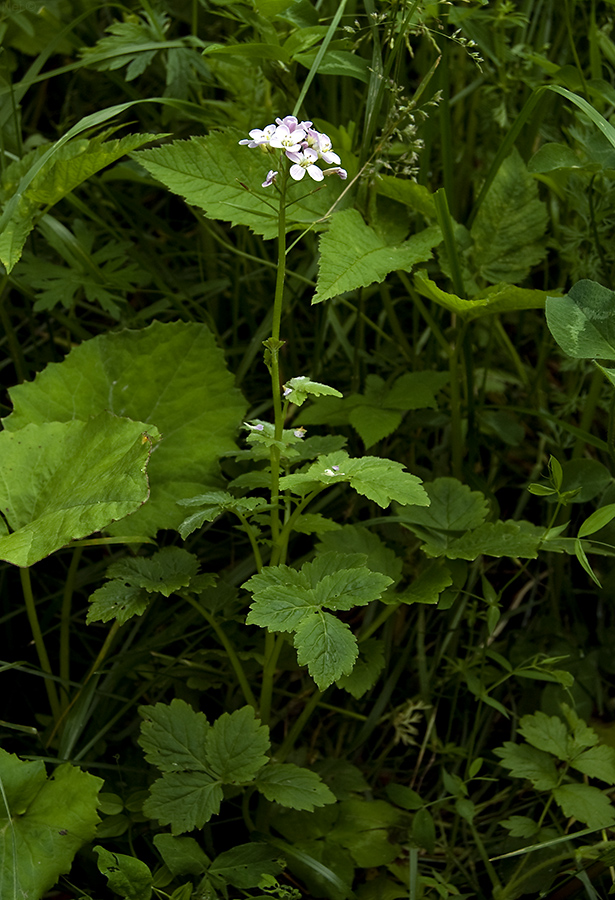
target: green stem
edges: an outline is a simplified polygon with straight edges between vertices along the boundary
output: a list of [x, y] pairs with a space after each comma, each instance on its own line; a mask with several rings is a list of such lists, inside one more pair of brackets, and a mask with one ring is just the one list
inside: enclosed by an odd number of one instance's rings
[[[588, 394], [583, 405], [583, 410], [579, 426], [582, 431], [589, 432], [599, 403], [604, 379], [604, 374], [600, 368], [595, 368], [591, 381]], [[585, 441], [579, 436], [575, 442], [572, 453], [572, 458], [575, 459], [581, 457], [586, 445]]]
[[315, 690], [302, 712], [295, 722], [280, 748], [275, 754], [275, 758], [277, 762], [283, 762], [291, 751], [304, 726], [316, 708], [324, 693], [319, 690]]
[[271, 712], [271, 705], [273, 690], [273, 681], [278, 660], [285, 638], [281, 635], [275, 636], [274, 634], [268, 633], [265, 640], [265, 662], [263, 670], [263, 676], [260, 700], [260, 717], [263, 724], [269, 724]]
[[60, 637], [60, 677], [65, 685], [62, 698], [62, 707], [66, 707], [68, 700], [68, 686], [70, 679], [70, 623], [72, 600], [75, 587], [76, 575], [83, 550], [81, 547], [75, 547], [73, 553], [64, 588], [61, 612]]
[[[33, 595], [29, 568], [20, 568], [20, 577], [26, 610], [41, 668], [48, 675], [53, 676], [37, 614]], [[55, 684], [51, 679], [45, 677], [45, 685], [54, 722], [60, 718], [61, 710]]]
[[215, 633], [226, 652], [234, 671], [246, 702], [257, 709], [258, 705], [240, 661], [233, 646], [220, 626], [213, 615], [206, 610], [199, 602], [189, 597], [185, 597], [186, 601], [204, 618], [213, 629]]
[[[282, 345], [280, 335], [285, 277], [286, 247], [286, 191], [288, 175], [284, 167], [280, 177], [280, 200], [278, 218], [278, 258], [272, 322], [272, 334], [266, 345], [269, 352], [266, 356], [271, 376], [272, 393], [276, 441], [281, 440], [283, 429], [282, 403], [280, 379], [279, 354]], [[278, 544], [280, 527], [279, 503], [280, 447], [272, 446], [270, 455], [271, 463], [271, 529], [274, 548]]]
[[462, 479], [463, 440], [460, 385], [459, 378], [459, 352], [462, 346], [461, 341], [457, 340], [449, 357], [450, 389], [451, 439], [451, 465], [453, 477]]

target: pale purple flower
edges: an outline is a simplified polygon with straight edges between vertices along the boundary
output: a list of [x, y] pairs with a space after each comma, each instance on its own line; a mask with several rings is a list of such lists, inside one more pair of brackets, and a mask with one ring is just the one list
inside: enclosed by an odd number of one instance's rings
[[283, 397], [285, 398], [289, 396], [292, 392], [292, 388], [288, 387], [286, 387], [283, 392]]
[[305, 137], [305, 132], [297, 126], [292, 132], [286, 124], [282, 124], [277, 126], [275, 133], [270, 139], [269, 145], [274, 148], [283, 150], [288, 154], [289, 152], [294, 153], [298, 152], [301, 148], [301, 143]]
[[251, 148], [263, 145], [268, 145], [272, 136], [276, 133], [276, 125], [271, 124], [262, 129], [252, 129], [249, 133], [251, 139], [244, 139], [238, 142], [241, 145], [246, 145]]
[[323, 181], [323, 171], [315, 164], [318, 158], [317, 154], [314, 150], [307, 148], [300, 153], [296, 152], [287, 152], [288, 158], [295, 163], [290, 167], [290, 174], [293, 179], [297, 181], [301, 180], [304, 176], [306, 171], [314, 181]]
[[273, 170], [269, 170], [266, 180], [262, 183], [262, 187], [268, 187], [274, 182], [276, 177], [279, 173]]
[[334, 168], [325, 169], [323, 173], [325, 175], [330, 175], [337, 174], [343, 180], [347, 180], [347, 171], [341, 167], [332, 167]]

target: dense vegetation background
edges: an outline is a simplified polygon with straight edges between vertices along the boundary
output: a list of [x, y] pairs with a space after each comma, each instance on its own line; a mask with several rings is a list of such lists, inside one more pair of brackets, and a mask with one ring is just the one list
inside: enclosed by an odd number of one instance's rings
[[[0, 897], [60, 898], [312, 898], [379, 900], [431, 898], [607, 897], [615, 883], [614, 650], [615, 360], [615, 168], [614, 7], [600, 0], [161, 0], [96, 5], [82, 0], [12, 0], [0, 4], [1, 262], [0, 595]], [[287, 158], [238, 142], [290, 114], [330, 137], [347, 178], [262, 181]]]

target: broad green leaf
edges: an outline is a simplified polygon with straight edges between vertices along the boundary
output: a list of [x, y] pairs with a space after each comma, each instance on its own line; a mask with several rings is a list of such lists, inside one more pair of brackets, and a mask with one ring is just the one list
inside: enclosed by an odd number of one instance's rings
[[418, 478], [404, 471], [404, 466], [400, 463], [375, 457], [364, 457], [352, 459], [342, 450], [320, 458], [304, 472], [282, 477], [280, 481], [280, 489], [303, 493], [316, 483], [329, 486], [344, 481], [348, 481], [355, 490], [382, 507], [386, 507], [394, 500], [403, 505], [414, 504], [421, 506], [429, 506], [429, 500]]
[[259, 887], [263, 874], [276, 875], [283, 871], [279, 860], [280, 854], [274, 847], [264, 843], [238, 844], [231, 849], [220, 854], [213, 861], [209, 870], [209, 874], [224, 879], [225, 882], [243, 890]]
[[351, 673], [338, 679], [336, 683], [337, 687], [347, 691], [356, 699], [360, 699], [364, 694], [374, 686], [385, 664], [384, 651], [384, 646], [382, 641], [375, 639], [367, 639], [359, 644], [359, 656]]
[[511, 837], [531, 838], [540, 831], [540, 826], [529, 817], [514, 815], [500, 822], [501, 826], [507, 829]]
[[317, 513], [307, 513], [300, 516], [295, 523], [294, 528], [295, 532], [306, 534], [315, 534], [319, 535], [333, 532], [339, 530], [342, 526], [333, 520], [325, 517], [321, 514]]
[[421, 572], [407, 588], [392, 598], [405, 604], [421, 603], [428, 604], [434, 604], [438, 602], [441, 593], [454, 582], [448, 566], [433, 563]]
[[[46, 149], [44, 154], [35, 151], [31, 158], [32, 166], [16, 181], [12, 195], [7, 189], [12, 177], [10, 169], [5, 175], [4, 181], [6, 202], [0, 220], [0, 259], [9, 273], [19, 260], [27, 237], [34, 226], [36, 217], [42, 210], [54, 205], [94, 174], [144, 144], [158, 139], [163, 135], [143, 134], [105, 141], [103, 135], [91, 139], [79, 138]], [[23, 173], [23, 162], [20, 167]]]
[[153, 877], [147, 865], [135, 857], [112, 852], [100, 846], [93, 847], [98, 856], [98, 869], [107, 879], [109, 888], [115, 893], [127, 900], [149, 900], [152, 894]]
[[384, 280], [387, 274], [398, 269], [409, 271], [413, 266], [430, 258], [432, 250], [442, 239], [439, 227], [432, 226], [417, 234], [401, 244], [390, 246], [365, 222], [358, 210], [348, 209], [336, 213], [332, 216], [329, 229], [322, 237], [320, 243], [320, 257], [317, 290], [312, 302], [317, 303], [351, 290]]
[[[564, 463], [561, 490], [567, 492], [578, 490], [576, 494], [570, 498], [569, 503], [585, 503], [602, 494], [612, 480], [612, 476], [606, 466], [594, 459], [584, 458], [570, 460]], [[599, 521], [599, 516], [594, 520], [591, 515], [588, 520]]]
[[[327, 50], [318, 67], [318, 75], [331, 75], [352, 77], [366, 83], [369, 83], [369, 62], [356, 54], [342, 50]], [[316, 51], [294, 55], [294, 60], [309, 69], [313, 67], [316, 57]]]
[[333, 793], [339, 800], [348, 799], [357, 794], [361, 794], [369, 789], [366, 779], [359, 768], [346, 760], [341, 758], [329, 757], [319, 761], [316, 765], [318, 773], [322, 779], [330, 788]]
[[339, 566], [337, 571], [322, 576], [315, 583], [312, 579], [312, 587], [317, 601], [320, 605], [332, 610], [348, 610], [356, 606], [365, 605], [380, 597], [387, 587], [393, 583], [393, 579], [378, 572], [373, 572], [364, 566], [353, 568], [346, 568], [347, 562], [342, 554], [332, 552], [319, 555], [312, 563], [305, 563], [302, 569], [310, 578], [310, 572], [321, 565], [324, 559], [329, 558], [332, 566]]
[[219, 481], [219, 457], [235, 448], [233, 438], [245, 412], [245, 405], [212, 335], [204, 325], [179, 322], [164, 324], [155, 321], [144, 330], [128, 330], [102, 335], [80, 344], [61, 362], [48, 365], [32, 382], [14, 387], [9, 392], [15, 411], [2, 422], [8, 431], [15, 432], [28, 423], [65, 422], [75, 419], [85, 421], [102, 410], [157, 426], [163, 438], [152, 457], [148, 471], [151, 488], [149, 502], [134, 515], [113, 527], [116, 533], [155, 535], [160, 528], [177, 528], [185, 515], [176, 500], [203, 492], [205, 486], [216, 486]]
[[158, 52], [166, 48], [170, 43], [160, 39], [169, 26], [169, 19], [166, 14], [153, 11], [131, 16], [129, 20], [113, 23], [106, 28], [106, 34], [94, 46], [81, 49], [81, 56], [84, 64], [99, 71], [112, 71], [126, 66], [125, 81], [131, 81], [142, 74], [149, 66]]
[[300, 407], [308, 396], [320, 396], [325, 395], [334, 396], [340, 398], [343, 396], [339, 391], [327, 385], [310, 380], [307, 376], [298, 376], [289, 380], [284, 386], [284, 395], [287, 400]]
[[153, 842], [167, 867], [174, 876], [181, 875], [200, 875], [207, 871], [211, 861], [194, 838], [186, 837], [176, 837], [161, 832], [153, 837]]
[[544, 537], [545, 529], [526, 521], [508, 521], [486, 522], [474, 530], [451, 542], [446, 549], [445, 554], [447, 558], [473, 560], [482, 554], [497, 557], [537, 558], [538, 549]]
[[419, 269], [414, 276], [414, 284], [419, 293], [443, 307], [469, 321], [489, 315], [528, 309], [543, 309], [549, 297], [549, 292], [522, 288], [512, 284], [503, 283], [494, 285], [478, 293], [470, 300], [463, 299], [438, 287], [423, 271]]
[[227, 511], [248, 515], [257, 509], [266, 505], [264, 498], [247, 497], [243, 498], [235, 498], [230, 493], [223, 491], [211, 491], [190, 498], [178, 501], [178, 506], [200, 509], [184, 519], [179, 526], [178, 530], [184, 540], [206, 521], [211, 522]]
[[488, 512], [488, 501], [482, 492], [472, 490], [455, 478], [441, 477], [423, 485], [430, 501], [428, 508], [413, 508], [400, 510], [399, 514], [403, 522], [411, 525], [415, 524], [431, 529], [446, 531], [465, 531], [477, 528], [484, 522]]
[[615, 298], [615, 292], [595, 282], [588, 280], [581, 280], [575, 284], [567, 294], [561, 297], [548, 297], [546, 307], [547, 324], [554, 338], [565, 353], [574, 358], [593, 358], [615, 359], [615, 318], [612, 314]]
[[289, 763], [268, 765], [260, 771], [256, 779], [256, 787], [268, 800], [293, 809], [312, 811], [316, 808], [336, 801], [335, 796], [316, 773], [307, 769]]
[[360, 525], [345, 525], [339, 527], [335, 534], [328, 533], [326, 538], [317, 544], [316, 551], [319, 555], [334, 551], [341, 554], [358, 553], [365, 554], [365, 564], [370, 571], [378, 572], [391, 578], [395, 584], [399, 581], [402, 573], [403, 561], [393, 550], [384, 543], [376, 533]]
[[392, 434], [397, 430], [403, 420], [403, 413], [399, 411], [369, 406], [358, 406], [349, 412], [349, 422], [362, 439], [365, 449], [369, 449], [375, 444]]
[[584, 784], [567, 784], [553, 789], [553, 797], [560, 806], [567, 817], [572, 817], [583, 823], [588, 827], [598, 829], [612, 826], [615, 822], [615, 810], [608, 797], [595, 787]]
[[501, 765], [510, 770], [515, 777], [531, 780], [537, 790], [551, 790], [557, 786], [559, 780], [553, 757], [543, 751], [525, 744], [516, 744], [512, 742], [507, 742], [501, 747], [493, 751], [501, 760]]
[[309, 673], [320, 690], [324, 690], [343, 675], [350, 674], [358, 655], [357, 642], [348, 625], [341, 622], [329, 613], [318, 611], [303, 618], [296, 630], [294, 640], [299, 665], [307, 665]]
[[146, 471], [152, 440], [146, 431], [155, 439], [158, 435], [156, 428], [105, 412], [85, 421], [53, 422], [28, 425], [17, 432], [6, 431], [0, 432], [0, 504], [12, 533], [0, 535], [0, 558], [19, 566], [30, 566], [75, 539], [80, 539], [108, 527], [114, 521], [135, 512], [148, 499], [149, 489]]
[[121, 626], [135, 616], [141, 616], [149, 605], [152, 599], [148, 592], [138, 587], [127, 585], [119, 580], [112, 580], [93, 592], [88, 599], [88, 608], [85, 621], [88, 625], [97, 621], [107, 622], [115, 618]]
[[424, 801], [418, 793], [405, 785], [401, 785], [395, 782], [391, 782], [386, 787], [386, 794], [390, 801], [401, 808], [412, 811], [420, 809], [424, 806]]
[[218, 814], [223, 796], [222, 784], [203, 771], [186, 771], [177, 773], [165, 774], [154, 782], [150, 789], [150, 795], [143, 805], [143, 812], [163, 825], [171, 825], [172, 834], [176, 835], [202, 827], [214, 815]]
[[225, 713], [218, 718], [207, 734], [206, 745], [208, 768], [221, 782], [233, 784], [242, 784], [253, 780], [257, 773], [268, 761], [267, 753], [270, 749], [269, 728], [261, 724], [255, 717], [254, 709], [250, 706], [245, 706], [231, 713]]
[[580, 755], [573, 757], [570, 764], [576, 769], [589, 777], [596, 778], [606, 783], [611, 785], [615, 784], [615, 749], [605, 745], [601, 745], [592, 747], [583, 751]]
[[163, 771], [171, 773], [196, 771], [204, 772], [207, 767], [206, 763], [205, 746], [210, 726], [204, 714], [193, 710], [185, 701], [175, 697], [170, 704], [158, 703], [153, 706], [139, 706], [139, 713], [143, 720], [138, 741], [145, 753], [146, 760]]
[[64, 763], [55, 769], [52, 778], [47, 778], [44, 764], [40, 761], [26, 762], [0, 748], [0, 774], [3, 792], [0, 796], [0, 896], [5, 900], [23, 900], [42, 897], [57, 881], [59, 876], [69, 872], [75, 854], [82, 845], [92, 840], [99, 820], [97, 813], [98, 795], [103, 783], [101, 779]]
[[199, 566], [198, 558], [181, 547], [164, 547], [149, 558], [139, 557], [123, 559], [110, 565], [107, 570], [106, 577], [122, 580], [128, 584], [143, 588], [149, 592], [157, 592], [166, 597], [183, 587], [187, 587], [193, 577], [197, 574]]
[[519, 725], [519, 731], [528, 742], [539, 749], [551, 753], [561, 760], [569, 760], [571, 748], [566, 724], [557, 716], [549, 716], [539, 710], [536, 714], [523, 716]]
[[584, 164], [577, 154], [567, 145], [559, 143], [548, 142], [542, 145], [539, 149], [530, 159], [527, 166], [528, 172], [532, 174], [547, 173], [561, 168], [574, 169], [583, 168]]
[[[223, 131], [185, 141], [177, 141], [152, 150], [135, 153], [133, 157], [158, 180], [189, 203], [202, 209], [208, 217], [245, 225], [266, 238], [277, 236], [277, 208], [271, 209], [271, 189], [261, 187], [269, 169], [275, 168], [276, 158], [262, 153], [259, 148], [240, 146], [238, 141], [246, 136], [236, 131]], [[341, 181], [337, 178], [327, 180], [326, 189], [311, 197], [305, 196], [305, 187], [293, 183], [289, 190], [289, 199], [305, 197], [293, 203], [287, 213], [287, 224], [314, 222], [325, 214], [342, 190]]]
[[409, 179], [386, 175], [379, 175], [375, 181], [375, 186], [378, 193], [416, 210], [428, 219], [436, 220], [436, 211], [433, 196], [425, 186]]
[[[256, 594], [245, 623], [266, 627], [269, 631], [282, 632], [291, 632], [297, 629], [307, 613], [317, 612], [321, 606], [314, 591], [310, 589], [299, 589], [292, 586], [276, 586]], [[250, 581], [243, 586], [248, 587]]]
[[477, 214], [471, 229], [471, 236], [474, 242], [473, 255], [478, 271], [482, 277], [493, 283], [500, 282], [514, 283], [524, 280], [529, 274], [531, 268], [541, 262], [547, 252], [544, 238], [548, 219], [545, 205], [539, 200], [537, 183], [529, 173], [518, 151], [514, 147], [509, 156], [503, 161]]

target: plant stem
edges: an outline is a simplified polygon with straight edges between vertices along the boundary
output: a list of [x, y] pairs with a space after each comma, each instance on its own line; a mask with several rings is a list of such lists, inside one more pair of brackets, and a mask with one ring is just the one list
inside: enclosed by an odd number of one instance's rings
[[[53, 675], [37, 614], [33, 595], [29, 568], [20, 568], [20, 577], [26, 610], [38, 656], [42, 670], [49, 675]], [[55, 684], [51, 679], [45, 677], [45, 685], [54, 722], [59, 720], [61, 709]]]
[[62, 698], [62, 708], [64, 709], [68, 702], [68, 686], [70, 679], [70, 622], [72, 599], [75, 587], [76, 575], [83, 550], [82, 547], [75, 547], [73, 553], [64, 588], [61, 612], [60, 639], [60, 677], [64, 683]]
[[241, 663], [232, 644], [227, 637], [213, 615], [209, 612], [197, 601], [189, 597], [185, 597], [186, 601], [210, 624], [223, 647], [234, 670], [242, 692], [247, 703], [257, 709], [258, 705], [249, 684]]
[[277, 762], [283, 762], [293, 748], [296, 741], [307, 721], [314, 711], [324, 693], [317, 689], [311, 696], [300, 715], [295, 722], [280, 748], [275, 754], [275, 758]]
[[282, 635], [275, 636], [274, 634], [268, 633], [265, 640], [265, 661], [263, 669], [263, 678], [261, 690], [260, 705], [260, 713], [261, 721], [265, 724], [269, 724], [271, 709], [271, 704], [273, 689], [273, 681], [278, 660], [283, 644], [284, 639]]

